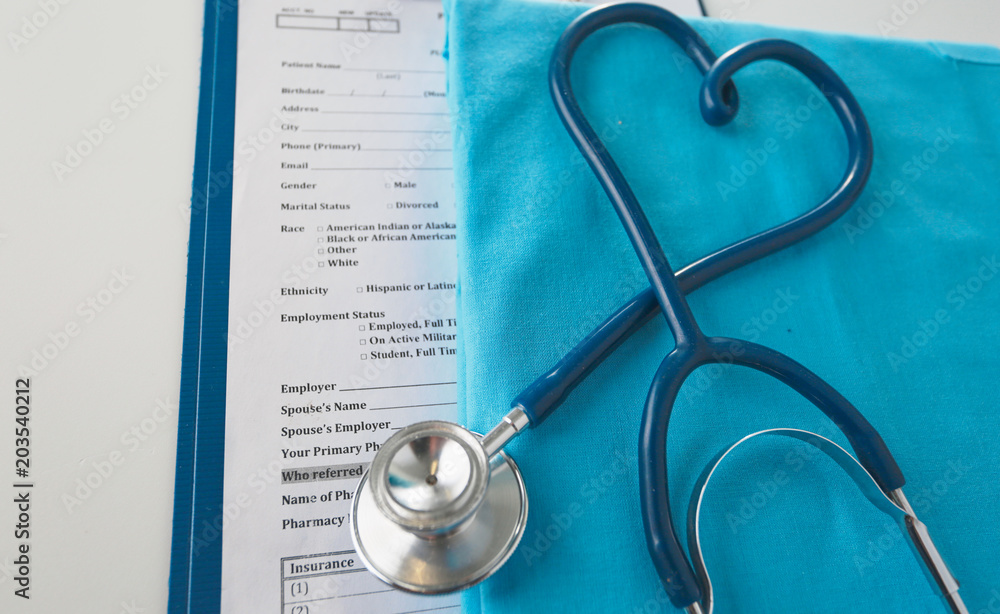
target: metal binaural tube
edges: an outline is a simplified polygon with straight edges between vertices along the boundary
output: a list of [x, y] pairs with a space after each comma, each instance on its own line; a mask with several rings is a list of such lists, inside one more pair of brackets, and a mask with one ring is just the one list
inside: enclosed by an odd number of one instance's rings
[[480, 440], [488, 457], [491, 458], [501, 450], [515, 437], [530, 426], [529, 418], [523, 409], [519, 406], [515, 406], [502, 420]]
[[693, 602], [685, 608], [686, 614], [704, 614], [704, 611], [701, 606], [699, 602]]
[[901, 488], [893, 490], [889, 493], [892, 499], [900, 508], [906, 512], [905, 527], [910, 537], [912, 547], [918, 556], [929, 579], [946, 603], [953, 614], [968, 614], [968, 610], [959, 594], [959, 583], [954, 577], [935, 545], [929, 534], [927, 527], [917, 517]]

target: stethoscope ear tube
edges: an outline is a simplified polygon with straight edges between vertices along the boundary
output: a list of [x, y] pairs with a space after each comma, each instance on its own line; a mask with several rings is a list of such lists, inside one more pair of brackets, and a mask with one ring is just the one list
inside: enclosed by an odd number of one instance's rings
[[822, 379], [789, 357], [760, 345], [740, 340], [716, 337], [705, 339], [705, 348], [689, 351], [676, 350], [668, 354], [657, 371], [647, 399], [640, 428], [639, 453], [639, 483], [642, 511], [650, 555], [675, 606], [684, 608], [703, 599], [701, 588], [677, 538], [671, 515], [667, 489], [667, 439], [669, 419], [681, 386], [686, 378], [699, 366], [720, 362], [752, 368], [778, 379], [810, 401], [838, 426], [847, 438], [863, 466], [886, 493], [901, 488], [906, 480], [880, 435], [853, 405]]

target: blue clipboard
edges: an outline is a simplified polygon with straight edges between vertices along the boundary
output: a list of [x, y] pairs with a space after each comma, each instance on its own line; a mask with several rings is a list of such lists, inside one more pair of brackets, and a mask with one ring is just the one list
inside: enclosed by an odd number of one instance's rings
[[176, 466], [168, 609], [172, 613], [192, 612], [207, 613], [220, 611], [227, 350], [231, 218], [238, 11], [238, 0], [208, 0], [205, 7], [201, 80], [190, 226]]

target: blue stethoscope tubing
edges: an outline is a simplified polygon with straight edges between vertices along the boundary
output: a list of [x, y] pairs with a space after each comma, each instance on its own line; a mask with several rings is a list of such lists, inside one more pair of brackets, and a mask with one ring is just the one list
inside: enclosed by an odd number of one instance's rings
[[[681, 547], [672, 522], [667, 491], [667, 429], [671, 410], [684, 380], [698, 367], [721, 362], [746, 366], [775, 377], [816, 405], [844, 432], [860, 462], [886, 493], [903, 487], [905, 479], [880, 435], [855, 407], [828, 384], [799, 363], [776, 351], [744, 340], [706, 336], [699, 327], [684, 295], [731, 271], [813, 235], [843, 214], [859, 196], [872, 169], [873, 153], [871, 134], [860, 106], [842, 80], [817, 56], [790, 41], [767, 39], [740, 45], [717, 59], [703, 39], [681, 19], [655, 6], [630, 3], [596, 7], [579, 16], [563, 33], [552, 56], [549, 74], [550, 90], [560, 118], [612, 202], [650, 282], [650, 288], [631, 299], [512, 402], [526, 413], [533, 427], [541, 423], [582, 379], [621, 343], [661, 310], [676, 343], [658, 368], [647, 398], [640, 427], [639, 472], [642, 513], [649, 553], [673, 605], [682, 609], [702, 600], [702, 592], [691, 565]], [[570, 68], [575, 51], [591, 33], [622, 22], [653, 26], [678, 43], [703, 75], [699, 101], [702, 116], [709, 125], [723, 125], [736, 117], [739, 101], [731, 77], [744, 66], [760, 60], [776, 60], [798, 69], [825, 95], [844, 127], [848, 145], [848, 164], [840, 184], [822, 203], [797, 218], [720, 249], [674, 273], [646, 217], [625, 178], [580, 109], [570, 84]]]

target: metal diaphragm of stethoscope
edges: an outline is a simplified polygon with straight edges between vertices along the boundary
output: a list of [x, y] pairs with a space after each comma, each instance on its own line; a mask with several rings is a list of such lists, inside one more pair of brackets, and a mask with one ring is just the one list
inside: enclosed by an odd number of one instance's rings
[[[715, 470], [737, 445], [760, 435], [777, 435], [795, 438], [829, 454], [849, 475], [873, 503], [900, 523], [929, 579], [954, 614], [967, 614], [956, 582], [903, 493], [905, 479], [881, 437], [857, 409], [827, 383], [800, 364], [774, 350], [743, 340], [706, 336], [698, 326], [684, 295], [731, 271], [815, 234], [844, 213], [859, 196], [870, 174], [873, 157], [871, 135], [861, 108], [845, 84], [822, 60], [804, 48], [785, 40], [769, 39], [742, 44], [718, 58], [696, 32], [672, 13], [651, 5], [630, 3], [598, 6], [572, 21], [557, 43], [549, 69], [550, 90], [560, 118], [615, 207], [652, 286], [619, 309], [513, 401], [513, 409], [483, 437], [456, 424], [440, 421], [421, 422], [400, 430], [383, 444], [356, 490], [352, 518], [352, 535], [358, 555], [373, 574], [394, 587], [428, 595], [464, 589], [488, 577], [509, 558], [524, 532], [528, 506], [523, 479], [517, 466], [502, 448], [526, 428], [538, 426], [599, 363], [661, 310], [675, 339], [675, 347], [662, 362], [651, 385], [640, 427], [639, 478], [643, 522], [650, 556], [673, 605], [692, 614], [713, 611], [711, 583], [702, 558], [698, 531], [702, 499]], [[679, 44], [703, 75], [699, 101], [703, 118], [712, 126], [730, 122], [738, 110], [738, 95], [730, 78], [740, 69], [759, 60], [778, 60], [798, 70], [823, 92], [843, 126], [848, 140], [848, 166], [838, 187], [818, 206], [792, 220], [727, 246], [674, 273], [629, 185], [578, 106], [569, 81], [570, 63], [579, 44], [598, 29], [621, 23], [637, 23], [655, 27]], [[795, 429], [775, 429], [749, 435], [723, 452], [707, 467], [695, 489], [688, 517], [689, 562], [676, 535], [667, 498], [666, 436], [670, 413], [683, 381], [698, 367], [722, 361], [753, 368], [784, 382], [823, 411], [845, 435], [857, 458], [826, 437]]]

